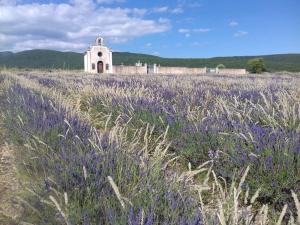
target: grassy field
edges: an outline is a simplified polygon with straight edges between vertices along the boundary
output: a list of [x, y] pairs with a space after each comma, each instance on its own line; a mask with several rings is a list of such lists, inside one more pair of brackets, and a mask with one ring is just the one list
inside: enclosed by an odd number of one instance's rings
[[[144, 63], [161, 65], [162, 66], [189, 67], [204, 68], [202, 67], [215, 68], [221, 64], [222, 64], [228, 68], [246, 68], [248, 60], [255, 58], [264, 58], [267, 70], [272, 72], [279, 71], [300, 72], [300, 54], [283, 54], [273, 55], [251, 56], [218, 57], [210, 58], [164, 58], [152, 55], [123, 52], [113, 52], [113, 65], [134, 65], [139, 61]], [[50, 50], [37, 50], [30, 50], [16, 53], [8, 52], [0, 52], [0, 67], [13, 68], [20, 68], [27, 69], [25, 68], [46, 69], [83, 70], [84, 66], [83, 61], [83, 53], [67, 52], [62, 52]]]
[[1, 129], [6, 145], [13, 149], [13, 162], [16, 172], [10, 174], [20, 181], [18, 191], [9, 190], [20, 207], [19, 216], [14, 217], [0, 209], [0, 222], [1, 213], [10, 219], [10, 224], [94, 224], [130, 224], [134, 225], [173, 224], [300, 224], [300, 74], [270, 74], [239, 76], [124, 76], [120, 75], [100, 76], [71, 72], [1, 71], [0, 79]]

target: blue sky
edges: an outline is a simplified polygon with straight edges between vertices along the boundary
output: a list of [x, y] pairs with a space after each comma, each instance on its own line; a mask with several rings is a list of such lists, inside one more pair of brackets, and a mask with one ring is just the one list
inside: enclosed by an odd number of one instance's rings
[[96, 35], [100, 34], [104, 36], [106, 43], [114, 51], [123, 51], [152, 54], [164, 57], [204, 57], [293, 53], [300, 53], [300, 0], [294, 0], [171, 0], [160, 1], [156, 0], [39, 0], [0, 0], [0, 51], [19, 51], [29, 49], [40, 48], [82, 52], [93, 42]]

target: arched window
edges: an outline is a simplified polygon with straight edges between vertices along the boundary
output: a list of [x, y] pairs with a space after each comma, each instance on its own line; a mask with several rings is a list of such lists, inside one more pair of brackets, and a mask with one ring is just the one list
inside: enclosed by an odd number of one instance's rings
[[102, 57], [102, 52], [98, 52], [98, 56], [101, 57]]

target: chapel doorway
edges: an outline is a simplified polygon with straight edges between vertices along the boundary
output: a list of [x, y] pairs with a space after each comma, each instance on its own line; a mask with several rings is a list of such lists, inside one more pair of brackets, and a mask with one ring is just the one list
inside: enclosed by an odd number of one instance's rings
[[103, 66], [103, 62], [101, 61], [100, 60], [97, 64], [97, 73], [103, 73], [104, 72], [103, 69], [104, 69]]

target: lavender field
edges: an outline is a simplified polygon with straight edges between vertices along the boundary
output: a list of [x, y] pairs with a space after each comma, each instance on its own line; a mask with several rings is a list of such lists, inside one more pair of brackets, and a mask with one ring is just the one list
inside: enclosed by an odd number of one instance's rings
[[0, 76], [0, 126], [5, 144], [13, 149], [15, 174], [20, 185], [18, 193], [13, 193], [13, 197], [22, 208], [18, 216], [13, 217], [0, 207], [0, 211], [11, 224], [62, 224], [73, 225], [128, 224], [132, 225], [173, 224], [195, 225], [204, 224], [300, 224], [300, 74], [269, 74], [240, 76], [220, 76], [216, 75], [198, 76], [128, 76], [116, 75], [98, 76], [72, 72], [21, 72], [1, 71]]

